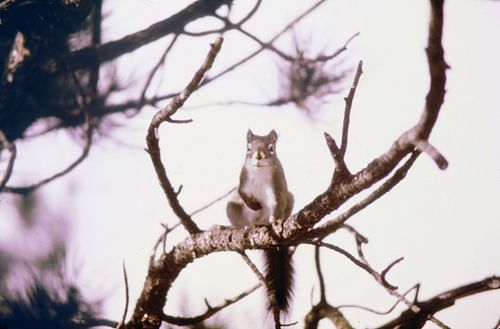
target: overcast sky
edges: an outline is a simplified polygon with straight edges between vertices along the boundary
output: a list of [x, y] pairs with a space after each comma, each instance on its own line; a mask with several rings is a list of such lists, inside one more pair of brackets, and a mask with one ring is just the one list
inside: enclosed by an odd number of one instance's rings
[[[500, 46], [498, 42], [500, 2], [485, 0], [449, 0], [446, 5], [444, 39], [445, 56], [449, 65], [446, 99], [430, 141], [451, 163], [446, 171], [440, 171], [428, 157], [421, 156], [404, 181], [389, 194], [348, 222], [370, 239], [365, 252], [375, 268], [381, 269], [398, 257], [406, 258], [390, 272], [389, 279], [404, 291], [416, 283], [421, 283], [421, 298], [425, 299], [438, 293], [500, 272], [498, 253], [500, 246], [500, 177], [499, 126]], [[63, 213], [72, 223], [67, 227], [53, 216], [45, 222], [57, 232], [70, 236], [70, 258], [82, 267], [78, 280], [90, 297], [104, 297], [105, 316], [115, 320], [120, 319], [124, 300], [121, 266], [123, 258], [127, 264], [132, 304], [136, 300], [144, 282], [148, 257], [164, 222], [173, 225], [175, 221], [157, 181], [144, 147], [144, 136], [154, 109], [148, 108], [132, 120], [117, 118], [125, 127], [112, 130], [110, 139], [103, 138], [95, 144], [88, 159], [72, 173], [42, 189], [47, 213]], [[361, 59], [365, 64], [353, 107], [347, 163], [354, 172], [385, 151], [400, 134], [415, 123], [422, 110], [429, 81], [425, 51], [429, 7], [427, 1], [339, 1], [329, 0], [296, 28], [297, 35], [308, 43], [311, 54], [326, 48], [328, 53], [342, 46], [349, 37], [358, 32], [360, 36], [353, 40], [344, 56], [344, 68], [353, 67]], [[178, 126], [163, 125], [160, 131], [160, 141], [166, 166], [174, 184], [184, 186], [180, 200], [188, 210], [193, 210], [235, 186], [244, 156], [246, 131], [250, 128], [261, 134], [275, 128], [279, 134], [277, 150], [296, 201], [296, 211], [327, 187], [334, 166], [322, 136], [324, 131], [339, 137], [345, 91], [319, 110], [314, 122], [292, 106], [269, 108], [234, 105], [182, 110], [177, 117], [194, 119], [194, 124]], [[213, 305], [253, 285], [256, 279], [236, 255], [220, 254], [197, 260], [176, 281], [167, 305], [168, 314], [183, 312], [181, 302], [189, 302], [185, 309], [193, 316], [204, 310], [204, 297]], [[277, 57], [265, 54], [193, 95], [186, 107], [228, 100], [267, 101], [278, 94]], [[330, 303], [335, 305], [359, 304], [380, 310], [388, 309], [394, 300], [367, 275], [337, 254], [324, 249], [322, 256]], [[104, 25], [104, 40], [114, 40], [160, 20], [185, 6], [185, 1], [133, 0], [107, 0], [103, 11], [110, 14]], [[77, 155], [79, 149], [66, 140], [67, 134], [59, 132], [45, 138], [20, 145], [19, 161], [16, 165], [23, 179], [35, 179], [54, 170]], [[162, 80], [157, 82], [160, 95], [183, 86], [202, 60], [214, 36], [180, 40], [166, 64]], [[436, 315], [452, 328], [492, 328], [499, 317], [500, 293], [490, 292], [463, 301]], [[314, 1], [264, 1], [262, 9], [245, 27], [266, 41]], [[293, 320], [301, 322], [318, 292], [311, 248], [301, 246], [294, 257], [297, 274]], [[123, 81], [137, 81], [127, 93], [115, 99], [137, 97], [148, 69], [156, 63], [168, 41], [163, 39], [118, 62], [117, 71]], [[257, 292], [240, 305], [221, 313], [220, 319], [230, 322], [232, 328], [251, 328], [262, 319], [264, 294]], [[255, 43], [236, 33], [229, 33], [212, 71], [220, 71], [255, 48]], [[351, 308], [345, 312], [354, 327], [376, 326], [396, 316], [398, 311], [385, 318]], [[203, 229], [216, 224], [227, 225], [224, 201], [194, 218]], [[15, 224], [0, 221], [0, 239], [14, 249], [20, 245]], [[330, 240], [352, 251], [355, 247], [351, 235], [338, 233]], [[0, 204], [0, 217], [13, 213], [7, 204], [16, 198], [10, 197]], [[293, 49], [288, 37], [276, 43], [284, 52]], [[29, 246], [35, 252], [43, 242], [43, 237], [37, 236]], [[169, 246], [185, 236], [179, 231], [169, 236]], [[208, 20], [189, 26], [194, 30], [208, 27], [212, 22]], [[236, 0], [234, 11], [244, 13], [248, 6]], [[38, 161], [40, 170], [33, 170], [33, 158]], [[345, 82], [347, 88], [352, 80], [352, 73]], [[257, 262], [260, 254], [253, 253]]]

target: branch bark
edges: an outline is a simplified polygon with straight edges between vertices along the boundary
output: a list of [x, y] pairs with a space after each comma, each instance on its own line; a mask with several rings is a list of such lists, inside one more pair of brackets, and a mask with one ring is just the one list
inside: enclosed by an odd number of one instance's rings
[[164, 121], [177, 122], [181, 122], [171, 118], [176, 112], [181, 107], [191, 94], [199, 85], [206, 73], [211, 67], [222, 45], [223, 40], [220, 36], [211, 46], [210, 50], [202, 65], [182, 92], [173, 98], [171, 102], [163, 109], [157, 112], [153, 117], [148, 130], [146, 138], [147, 146], [147, 151], [150, 156], [162, 188], [172, 209], [188, 232], [191, 234], [202, 232], [200, 230], [180, 204], [177, 198], [178, 192], [175, 192], [167, 176], [165, 168], [162, 162], [160, 154], [158, 128]]
[[422, 328], [429, 317], [440, 311], [453, 305], [459, 299], [483, 292], [496, 289], [500, 289], [500, 277], [496, 276], [492, 276], [483, 280], [471, 283], [442, 293], [423, 302], [416, 302], [415, 304], [419, 307], [420, 311], [415, 313], [413, 309], [409, 309], [401, 313], [401, 315], [396, 319], [378, 328], [379, 329], [385, 329], [396, 328], [405, 329]]

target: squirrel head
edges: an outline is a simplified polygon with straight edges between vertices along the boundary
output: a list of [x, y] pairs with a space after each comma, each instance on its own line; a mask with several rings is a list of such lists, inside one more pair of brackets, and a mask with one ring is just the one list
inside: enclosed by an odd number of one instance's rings
[[272, 130], [266, 135], [262, 136], [256, 135], [250, 130], [248, 130], [247, 135], [247, 143], [246, 164], [256, 168], [260, 168], [272, 166], [277, 159], [276, 150], [276, 142], [278, 137], [276, 132]]

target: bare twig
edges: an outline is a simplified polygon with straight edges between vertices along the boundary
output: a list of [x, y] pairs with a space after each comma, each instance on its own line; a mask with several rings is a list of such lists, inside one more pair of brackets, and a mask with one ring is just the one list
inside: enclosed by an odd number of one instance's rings
[[191, 94], [199, 85], [205, 74], [211, 67], [222, 45], [223, 40], [220, 36], [213, 44], [203, 63], [191, 80], [181, 93], [174, 97], [168, 105], [154, 115], [151, 121], [146, 138], [148, 155], [149, 153], [159, 180], [171, 207], [187, 231], [191, 234], [197, 233], [201, 231], [191, 218], [185, 211], [178, 201], [177, 196], [167, 176], [166, 171], [160, 156], [159, 140], [158, 129], [162, 122], [172, 120], [172, 117], [188, 98]]
[[[327, 0], [320, 0], [288, 24], [279, 32], [272, 38], [267, 42], [270, 44], [272, 43], [280, 37], [291, 28], [301, 20], [317, 8]], [[262, 47], [228, 67], [224, 70], [213, 76], [206, 79], [201, 85], [205, 85], [233, 70], [237, 67], [243, 64], [251, 59], [257, 55], [265, 49]]]
[[361, 34], [358, 32], [354, 34], [349, 38], [347, 40], [343, 46], [330, 55], [323, 55], [319, 56], [314, 60], [317, 61], [323, 61], [325, 62], [337, 57], [343, 52], [346, 51], [348, 46], [353, 39], [354, 39]]
[[249, 11], [247, 15], [242, 18], [239, 22], [233, 24], [236, 26], [241, 26], [245, 23], [256, 13], [262, 2], [262, 0], [257, 0], [253, 8]]
[[331, 154], [334, 161], [335, 165], [334, 173], [332, 177], [332, 185], [336, 184], [342, 180], [346, 178], [352, 176], [345, 162], [345, 160], [339, 148], [338, 147], [336, 142], [332, 136], [325, 132], [324, 135], [326, 142]]
[[210, 306], [207, 302], [207, 311], [199, 316], [191, 317], [180, 317], [172, 316], [164, 314], [162, 320], [168, 323], [180, 326], [184, 326], [196, 324], [207, 319], [216, 313], [225, 308], [239, 301], [252, 293], [263, 285], [259, 283], [236, 296], [230, 299], [226, 299], [221, 305], [214, 307]]
[[401, 313], [401, 315], [396, 319], [378, 328], [378, 329], [401, 328], [421, 328], [427, 320], [431, 320], [441, 328], [448, 328], [447, 326], [433, 317], [434, 314], [444, 309], [454, 305], [457, 300], [483, 292], [493, 290], [500, 289], [500, 277], [496, 276], [493, 276], [488, 278], [475, 282], [458, 287], [442, 293], [425, 301], [412, 303], [413, 307]]
[[[191, 216], [191, 217], [207, 209], [223, 199], [229, 195], [234, 191], [238, 188], [237, 187], [233, 187], [232, 189], [208, 203], [193, 211], [188, 215]], [[180, 222], [178, 222], [169, 229], [169, 232], [174, 230], [178, 227], [180, 226]]]
[[324, 278], [321, 267], [320, 256], [320, 246], [315, 245], [315, 262], [316, 270], [318, 277], [319, 284], [320, 290], [320, 303], [322, 302], [326, 303], [326, 298], [325, 285]]
[[226, 197], [232, 193], [237, 189], [237, 187], [233, 187], [233, 188], [224, 194], [218, 197], [212, 201], [195, 210], [190, 213], [190, 216], [193, 216], [203, 211], [212, 206]]
[[152, 81], [158, 70], [164, 63], [167, 56], [173, 47], [178, 38], [179, 34], [175, 34], [170, 42], [166, 48], [160, 59], [153, 69], [151, 71], [142, 90], [140, 97], [140, 102], [144, 102], [146, 94], [147, 91]]
[[5, 192], [13, 193], [17, 194], [26, 195], [32, 192], [42, 186], [48, 183], [69, 173], [75, 168], [88, 156], [92, 143], [92, 130], [93, 132], [90, 116], [84, 108], [83, 113], [85, 120], [84, 124], [85, 134], [85, 144], [79, 157], [75, 160], [63, 170], [51, 176], [41, 180], [38, 182], [30, 185], [24, 186], [5, 186], [4, 189]]
[[124, 260], [122, 265], [123, 267], [123, 271], [125, 287], [125, 306], [121, 321], [116, 327], [118, 329], [122, 328], [126, 320], [127, 312], [128, 314], [129, 298], [129, 291], [128, 278], [125, 265], [125, 261]]
[[[109, 114], [114, 113], [122, 112], [127, 109], [134, 108], [139, 108], [145, 105], [153, 105], [163, 100], [170, 99], [178, 93], [169, 93], [162, 95], [158, 95], [142, 100], [130, 100], [124, 103], [116, 105], [107, 105], [105, 109], [101, 109], [100, 112]], [[262, 52], [265, 48], [260, 48], [234, 63], [222, 71], [213, 76], [204, 79], [200, 86], [204, 86], [210, 83], [224, 75], [234, 70], [234, 69], [247, 62]], [[328, 0], [320, 0], [288, 24], [272, 38], [268, 43], [272, 43], [279, 38], [305, 17]], [[209, 33], [213, 33], [215, 32], [220, 33], [222, 29], [218, 29]], [[237, 25], [241, 25], [241, 23], [234, 23]], [[278, 105], [283, 104], [281, 101], [280, 104], [275, 104]]]
[[[149, 261], [150, 266], [154, 261], [157, 254], [157, 250], [160, 245], [161, 244], [163, 248], [162, 249], [163, 253], [166, 253], [166, 247], [167, 235], [174, 229], [170, 229], [167, 224], [161, 224], [164, 230], [158, 238], [154, 245], [152, 253], [150, 256]], [[179, 225], [179, 224], [180, 223], [176, 224]]]
[[[4, 188], [11, 176], [16, 157], [16, 153], [17, 153], [15, 144], [10, 142], [2, 131], [0, 129], [0, 142], [3, 148], [5, 148], [10, 154], [7, 164], [4, 170], [0, 180], [0, 192], [2, 192]], [[0, 153], [2, 150], [2, 148], [0, 148]]]
[[342, 248], [332, 244], [322, 241], [306, 241], [305, 243], [311, 244], [316, 246], [325, 247], [332, 250], [337, 252], [346, 257], [352, 262], [359, 267], [365, 271], [370, 274], [380, 283], [385, 287], [393, 290], [398, 288], [390, 284], [376, 271], [367, 263], [366, 263], [364, 259], [360, 260]]
[[[318, 242], [308, 242], [316, 245], [325, 247], [338, 252], [351, 260], [355, 264], [364, 270], [368, 273], [382, 286], [392, 295], [395, 297], [401, 302], [407, 305], [412, 312], [416, 313], [420, 313], [422, 309], [416, 304], [406, 299], [405, 295], [400, 293], [397, 291], [398, 287], [391, 284], [387, 281], [386, 276], [390, 269], [396, 264], [400, 262], [404, 258], [400, 258], [392, 262], [380, 273], [375, 270], [370, 266], [365, 258], [359, 260], [346, 251], [339, 247], [325, 242], [320, 241]], [[449, 329], [446, 325], [439, 320], [435, 318], [432, 314], [427, 314], [426, 318], [441, 327]]]
[[327, 235], [333, 233], [339, 228], [351, 217], [362, 210], [388, 192], [406, 177], [407, 173], [419, 155], [419, 152], [414, 152], [406, 162], [401, 167], [396, 170], [394, 174], [375, 190], [362, 200], [335, 218], [316, 228], [311, 230], [307, 234], [307, 236], [320, 238], [321, 239]]
[[362, 66], [363, 62], [359, 61], [354, 78], [353, 82], [347, 97], [344, 98], [345, 104], [345, 109], [343, 122], [342, 135], [342, 140], [340, 149], [341, 157], [344, 158], [346, 152], [348, 141], [348, 134], [350, 123], [350, 115], [353, 101], [356, 90], [360, 77], [363, 72]]
[[[338, 309], [345, 308], [356, 308], [370, 312], [379, 315], [386, 315], [392, 312], [400, 302], [401, 301], [397, 300], [396, 301], [388, 310], [384, 311], [379, 311], [360, 305], [350, 305], [350, 304], [338, 306]], [[405, 292], [402, 295], [406, 297], [412, 290], [416, 290], [415, 298], [417, 297], [420, 285], [416, 284]]]
[[239, 252], [239, 253], [245, 262], [263, 285], [266, 287], [266, 291], [268, 296], [269, 303], [271, 307], [275, 325], [275, 329], [280, 329], [281, 327], [280, 318], [280, 314], [275, 295], [274, 288], [271, 283], [267, 281], [264, 275], [260, 272], [255, 264], [251, 260], [244, 252]]
[[280, 50], [275, 47], [272, 43], [273, 42], [265, 42], [259, 39], [259, 38], [240, 27], [236, 29], [241, 32], [244, 35], [248, 37], [260, 45], [261, 49], [267, 49], [273, 52], [279, 56], [284, 60], [292, 62], [296, 60], [296, 58], [286, 54]]
[[229, 31], [229, 30], [241, 28], [241, 26], [253, 16], [260, 6], [263, 0], [257, 0], [253, 8], [238, 22], [234, 23], [229, 20], [229, 12], [227, 17], [222, 17], [216, 13], [213, 15], [224, 23], [224, 27], [214, 29], [197, 32], [191, 32], [186, 30], [186, 26], [184, 26], [182, 33], [186, 35], [195, 37], [204, 36], [210, 34], [221, 34]]
[[47, 71], [54, 74], [59, 73], [65, 69], [64, 63], [68, 63], [72, 69], [78, 69], [87, 68], [95, 63], [100, 64], [109, 61], [143, 46], [160, 38], [173, 33], [179, 33], [186, 24], [199, 18], [212, 15], [217, 8], [225, 4], [226, 0], [213, 0], [209, 2], [202, 0], [198, 0], [188, 6], [175, 14], [170, 16], [166, 19], [156, 23], [143, 30], [128, 35], [118, 40], [113, 41], [94, 47], [89, 47], [67, 54], [65, 54], [58, 58], [54, 58], [47, 61], [44, 66]]

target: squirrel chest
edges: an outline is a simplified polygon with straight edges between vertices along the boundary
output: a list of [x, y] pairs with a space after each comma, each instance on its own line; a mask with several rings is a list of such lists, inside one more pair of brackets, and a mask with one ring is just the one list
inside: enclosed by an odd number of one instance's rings
[[276, 194], [275, 177], [274, 177], [276, 169], [272, 166], [257, 167], [250, 165], [245, 165], [245, 166], [241, 174], [242, 175], [241, 179], [243, 183], [241, 187], [242, 192], [254, 199], [261, 206], [258, 208], [275, 208], [278, 198]]

